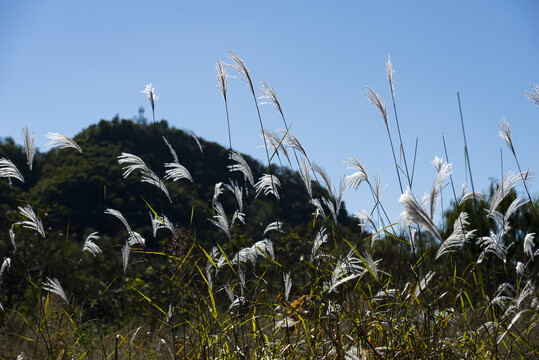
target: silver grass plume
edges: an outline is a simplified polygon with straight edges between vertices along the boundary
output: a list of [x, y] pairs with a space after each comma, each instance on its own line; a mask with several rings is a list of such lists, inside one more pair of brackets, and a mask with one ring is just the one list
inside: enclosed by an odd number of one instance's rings
[[417, 224], [422, 226], [438, 239], [441, 240], [440, 235], [432, 219], [422, 206], [422, 204], [412, 191], [408, 188], [405, 193], [400, 196], [399, 200], [404, 206], [403, 212], [400, 214], [400, 218], [405, 226], [412, 224]]
[[238, 204], [239, 212], [243, 213], [243, 190], [235, 181], [231, 181], [230, 184], [224, 184], [225, 187], [234, 194]]
[[11, 178], [14, 178], [24, 183], [24, 179], [22, 175], [15, 165], [9, 160], [4, 158], [0, 159], [0, 177], [2, 177], [7, 178], [10, 186], [12, 185], [11, 180]]
[[499, 135], [505, 142], [513, 154], [515, 154], [515, 152], [512, 141], [509, 125], [505, 119], [505, 116], [501, 121], [497, 123], [498, 127], [500, 128]]
[[352, 189], [357, 190], [359, 186], [363, 181], [367, 182], [369, 181], [366, 169], [355, 157], [352, 156], [347, 159], [349, 160], [344, 160], [344, 164], [349, 167], [346, 168], [356, 170], [356, 172], [351, 175], [345, 177], [345, 183], [347, 187]]
[[235, 265], [241, 263], [245, 263], [249, 261], [255, 266], [258, 256], [270, 257], [271, 259], [275, 259], [274, 255], [273, 244], [269, 239], [265, 239], [257, 242], [250, 247], [245, 248], [240, 250], [234, 257], [231, 262], [231, 263]]
[[284, 136], [286, 133], [286, 146], [296, 150], [300, 152], [307, 159], [307, 155], [306, 151], [302, 145], [296, 137], [289, 131], [285, 131], [281, 129], [280, 131]]
[[471, 199], [484, 200], [486, 199], [486, 195], [482, 192], [472, 192], [474, 191], [465, 193], [459, 202], [459, 206], [463, 206], [466, 201]]
[[444, 163], [442, 159], [436, 156], [432, 163], [435, 168], [437, 173], [430, 195], [430, 217], [433, 218], [439, 201], [439, 194], [442, 188], [443, 182], [449, 177], [451, 173], [451, 169], [452, 165], [449, 163]]
[[227, 100], [227, 85], [226, 76], [227, 78], [226, 68], [225, 64], [219, 59], [218, 58], [215, 67], [216, 69], [217, 85], [225, 101]]
[[68, 137], [64, 135], [57, 133], [46, 133], [45, 137], [51, 140], [46, 143], [47, 149], [57, 148], [63, 149], [70, 148], [77, 149], [82, 155], [83, 151], [75, 141]]
[[201, 144], [199, 140], [191, 131], [187, 130], [186, 131], [195, 141], [201, 153], [202, 155], [203, 153], [203, 149]]
[[414, 294], [417, 298], [420, 294], [420, 293], [424, 291], [428, 287], [428, 283], [431, 281], [435, 274], [435, 272], [433, 271], [429, 271], [420, 281], [418, 285]]
[[67, 297], [58, 279], [56, 278], [50, 279], [52, 278], [47, 277], [47, 281], [43, 283], [43, 289], [48, 292], [53, 293], [61, 297], [66, 303], [68, 302]]
[[263, 174], [263, 175], [259, 180], [254, 186], [256, 191], [256, 198], [262, 191], [265, 195], [272, 194], [279, 200], [280, 198], [277, 187], [281, 186], [279, 179], [274, 175], [267, 174]]
[[469, 226], [468, 218], [468, 214], [465, 212], [461, 212], [458, 217], [454, 224], [453, 232], [442, 244], [437, 252], [436, 259], [445, 254], [454, 252], [463, 248], [465, 243], [470, 241], [475, 234], [476, 230], [468, 231], [465, 230], [465, 226]]
[[146, 85], [144, 90], [140, 92], [145, 93], [152, 107], [152, 111], [154, 111], [155, 107], [155, 103], [159, 97], [160, 96], [155, 95], [155, 91], [151, 83], [150, 83]]
[[534, 256], [533, 250], [534, 246], [534, 241], [535, 233], [527, 233], [524, 240], [524, 253], [532, 259], [533, 262]]
[[129, 237], [127, 241], [127, 243], [129, 246], [130, 247], [137, 245], [137, 244], [142, 246], [145, 247], [145, 239], [138, 233], [134, 231], [132, 231], [129, 235]]
[[259, 147], [269, 146], [272, 151], [272, 158], [275, 154], [279, 157], [279, 153], [285, 156], [289, 164], [291, 164], [290, 158], [286, 146], [286, 135], [281, 136], [275, 131], [271, 131], [267, 129], [264, 129], [264, 134], [260, 136], [265, 140], [265, 144]]
[[539, 87], [536, 83], [535, 85], [530, 85], [531, 89], [532, 87], [533, 92], [525, 92], [525, 97], [526, 95], [529, 99], [531, 101], [537, 105], [539, 106]]
[[165, 163], [165, 167], [169, 168], [170, 169], [166, 170], [166, 174], [165, 179], [172, 179], [173, 181], [177, 181], [184, 178], [189, 180], [192, 184], [193, 180], [188, 170], [182, 165], [178, 163], [174, 162], [175, 163]]
[[316, 198], [312, 198], [308, 201], [315, 207], [315, 212], [313, 215], [316, 217], [320, 216], [325, 219], [326, 217], [326, 215], [321, 203], [320, 199]]
[[11, 259], [8, 257], [4, 257], [4, 259], [0, 268], [0, 277], [1, 277], [3, 273], [6, 268], [10, 268], [11, 266]]
[[131, 233], [132, 231], [127, 221], [121, 212], [117, 210], [111, 208], [107, 208], [104, 212], [106, 214], [111, 215], [119, 219], [123, 224], [128, 232]]
[[32, 170], [33, 161], [36, 151], [36, 149], [34, 139], [34, 133], [30, 134], [28, 127], [26, 125], [26, 127], [22, 129], [23, 138], [25, 153], [27, 158], [27, 162], [29, 166], [29, 169]]
[[372, 88], [368, 87], [367, 88], [367, 92], [365, 95], [368, 100], [375, 106], [379, 113], [387, 129], [388, 131], [389, 129], [388, 118], [386, 107], [383, 101], [380, 97]]
[[273, 231], [277, 231], [283, 233], [285, 232], [282, 229], [283, 224], [282, 221], [277, 221], [270, 223], [265, 229], [263, 235], [264, 237], [268, 232]]
[[390, 56], [388, 53], [388, 57], [386, 63], [386, 75], [387, 75], [390, 87], [390, 92], [391, 90], [392, 95], [394, 95], [394, 71], [390, 60]]
[[233, 62], [233, 64], [226, 64], [231, 68], [237, 71], [241, 76], [239, 79], [245, 82], [250, 88], [253, 95], [255, 92], [251, 76], [245, 64], [238, 54], [230, 50], [228, 52], [230, 58]]
[[125, 275], [127, 269], [130, 251], [130, 247], [127, 242], [122, 248], [122, 253], [123, 269]]
[[9, 234], [12, 245], [14, 249], [15, 251], [17, 247], [17, 245], [16, 247], [15, 236], [14, 229], [14, 225], [12, 225], [9, 231]]
[[260, 99], [264, 99], [268, 101], [266, 101], [260, 102], [259, 105], [271, 104], [271, 105], [275, 106], [279, 113], [280, 113], [281, 117], [284, 117], [282, 109], [280, 104], [276, 96], [274, 89], [269, 86], [266, 82], [262, 82], [260, 83], [261, 87], [258, 91], [258, 93], [262, 95], [258, 98]]
[[214, 208], [216, 213], [217, 214], [213, 216], [213, 219], [207, 219], [216, 226], [224, 231], [230, 241], [231, 239], [232, 241], [231, 236], [229, 223], [223, 208], [221, 204], [217, 202], [214, 203]]
[[313, 262], [317, 259], [318, 259], [320, 255], [318, 253], [321, 246], [326, 242], [327, 242], [328, 235], [326, 233], [326, 229], [322, 227], [317, 234], [311, 250], [311, 254], [310, 261]]
[[45, 234], [43, 225], [41, 220], [39, 219], [30, 205], [24, 207], [18, 206], [18, 208], [21, 214], [29, 220], [27, 220], [15, 223], [21, 225], [25, 228], [34, 230], [40, 234], [45, 239]]
[[246, 180], [250, 180], [249, 181], [253, 187], [255, 184], [253, 175], [249, 166], [245, 160], [240, 154], [233, 151], [231, 151], [228, 158], [236, 162], [236, 164], [227, 166], [230, 172], [231, 171], [239, 171], [243, 173]]
[[118, 162], [120, 165], [125, 164], [129, 164], [121, 168], [124, 170], [123, 177], [124, 179], [128, 177], [133, 171], [137, 170], [141, 170], [142, 177], [141, 181], [146, 182], [155, 186], [159, 188], [167, 197], [172, 204], [172, 201], [168, 190], [165, 185], [153, 171], [149, 168], [147, 166], [141, 158], [135, 155], [128, 153], [122, 153], [118, 158]]
[[94, 232], [88, 236], [85, 241], [83, 247], [82, 251], [89, 251], [94, 257], [98, 254], [103, 252], [101, 250], [99, 247], [94, 241], [99, 239], [99, 236], [97, 236], [98, 232]]
[[369, 226], [373, 232], [371, 236], [371, 247], [373, 247], [375, 242], [378, 240], [380, 240], [380, 236], [376, 225], [373, 218], [372, 217], [366, 210], [360, 210], [353, 216], [357, 218], [361, 221], [359, 225], [364, 232], [365, 227]]
[[284, 287], [285, 293], [284, 292], [285, 298], [284, 296], [285, 301], [288, 301], [291, 288], [292, 284], [290, 273], [290, 272], [283, 274]]
[[311, 169], [307, 162], [306, 158], [302, 156], [299, 166], [299, 172], [302, 179], [306, 188], [308, 194], [311, 199], [312, 197], [312, 184]]
[[179, 163], [179, 161], [176, 153], [172, 146], [170, 144], [164, 136], [162, 137], [165, 143], [169, 149], [169, 152], [170, 150], [172, 156], [175, 163]]
[[331, 180], [328, 174], [325, 169], [321, 167], [314, 163], [313, 163], [311, 167], [314, 173], [318, 173], [321, 177], [331, 197], [334, 197], [332, 183], [331, 185]]
[[480, 245], [483, 249], [478, 258], [476, 263], [482, 263], [484, 257], [488, 254], [493, 254], [506, 263], [507, 252], [512, 243], [507, 246], [503, 245], [502, 236], [499, 234], [495, 234], [491, 232], [489, 237], [480, 237], [476, 242], [476, 244]]
[[504, 198], [508, 195], [511, 190], [516, 184], [519, 179], [524, 177], [524, 173], [515, 174], [513, 171], [509, 171], [503, 178], [497, 190], [493, 196], [491, 201], [491, 205], [488, 211], [488, 216], [491, 217], [493, 213], [500, 204]]
[[352, 280], [365, 274], [368, 270], [364, 268], [362, 261], [358, 258], [352, 249], [347, 255], [339, 260], [336, 265], [332, 272], [332, 276], [329, 284], [327, 284], [327, 289], [329, 293], [335, 291], [338, 286]]
[[157, 231], [157, 230], [162, 229], [168, 229], [173, 235], [174, 233], [174, 226], [170, 220], [163, 214], [159, 217], [151, 212], [149, 212], [151, 220], [153, 235], [154, 239], [156, 237]]

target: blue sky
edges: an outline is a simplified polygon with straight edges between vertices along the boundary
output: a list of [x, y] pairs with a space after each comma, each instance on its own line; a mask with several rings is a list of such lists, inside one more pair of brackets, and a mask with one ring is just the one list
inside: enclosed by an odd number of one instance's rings
[[[420, 195], [429, 190], [435, 174], [430, 163], [435, 155], [443, 157], [442, 133], [444, 133], [457, 187], [465, 181], [463, 143], [456, 92], [460, 92], [475, 186], [486, 190], [491, 179], [501, 178], [500, 147], [505, 171], [515, 168], [514, 160], [498, 135], [497, 123], [504, 116], [509, 123], [522, 168], [539, 171], [536, 155], [539, 130], [539, 108], [523, 96], [539, 79], [538, 2], [534, 1], [327, 1], [198, 1], [0, 1], [0, 137], [10, 136], [22, 144], [21, 130], [26, 124], [36, 136], [36, 143], [43, 151], [46, 132], [59, 132], [70, 137], [101, 119], [134, 117], [142, 104], [149, 114], [149, 104], [141, 91], [151, 81], [159, 97], [155, 117], [167, 119], [172, 126], [193, 131], [199, 137], [226, 145], [228, 141], [224, 105], [216, 84], [214, 65], [218, 57], [228, 63], [227, 50], [233, 50], [243, 58], [256, 82], [265, 81], [275, 89], [293, 134], [302, 142], [312, 161], [328, 170], [335, 185], [343, 175], [351, 174], [342, 161], [352, 155], [362, 162], [371, 177], [379, 173], [386, 190], [381, 199], [395, 221], [401, 209], [398, 199], [400, 194], [386, 131], [375, 108], [365, 99], [366, 86], [372, 86], [392, 109], [384, 64], [389, 53], [395, 70], [396, 101], [406, 154], [411, 163], [417, 137], [418, 145], [413, 190]], [[259, 159], [264, 159], [255, 107], [246, 85], [235, 79], [229, 79], [229, 103], [233, 148]], [[371, 210], [373, 202], [366, 190], [345, 192], [347, 211]], [[275, 108], [264, 105], [261, 109], [266, 128], [283, 128]], [[396, 130], [393, 116], [389, 117], [392, 131]], [[445, 205], [451, 193], [444, 192]]]

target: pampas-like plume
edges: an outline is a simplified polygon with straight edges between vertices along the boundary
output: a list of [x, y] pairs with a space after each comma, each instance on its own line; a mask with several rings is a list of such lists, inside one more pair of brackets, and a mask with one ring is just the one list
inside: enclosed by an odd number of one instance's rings
[[373, 232], [371, 236], [371, 247], [374, 246], [375, 241], [379, 240], [380, 236], [373, 218], [371, 216], [368, 212], [364, 210], [360, 210], [353, 216], [357, 218], [361, 221], [360, 222], [359, 226], [363, 229], [368, 226], [370, 226]]
[[291, 288], [292, 284], [290, 273], [290, 272], [283, 274], [284, 286], [285, 294], [285, 298], [284, 296], [285, 301], [288, 301]]
[[53, 293], [61, 297], [66, 303], [68, 302], [67, 297], [58, 279], [56, 278], [51, 279], [47, 276], [47, 281], [43, 283], [43, 289], [48, 292]]
[[387, 75], [390, 87], [390, 90], [393, 96], [394, 96], [394, 71], [390, 60], [390, 56], [388, 53], [388, 57], [386, 63], [386, 75]]
[[0, 159], [0, 177], [3, 177], [7, 178], [10, 186], [12, 185], [11, 180], [11, 178], [14, 178], [24, 183], [24, 179], [22, 175], [15, 165], [9, 160], [4, 158]]
[[226, 76], [227, 78], [226, 68], [225, 64], [219, 59], [218, 58], [215, 66], [216, 70], [216, 75], [218, 82], [217, 81], [217, 86], [221, 92], [222, 96], [226, 102], [227, 96], [227, 85]]
[[122, 248], [123, 269], [125, 275], [127, 269], [130, 251], [130, 247], [127, 242]]
[[480, 245], [483, 249], [477, 260], [477, 263], [481, 263], [487, 254], [492, 253], [500, 259], [505, 263], [506, 263], [507, 252], [508, 248], [514, 243], [512, 243], [507, 246], [503, 245], [502, 236], [500, 236], [491, 232], [490, 236], [486, 237], [480, 237], [476, 242], [476, 244]]
[[173, 181], [177, 181], [184, 178], [189, 180], [189, 181], [193, 182], [193, 179], [190, 174], [188, 170], [182, 165], [178, 163], [174, 162], [175, 163], [165, 163], [165, 167], [170, 168], [169, 170], [166, 170], [166, 174], [165, 179], [172, 179]]
[[39, 219], [30, 205], [23, 207], [19, 206], [18, 208], [21, 214], [29, 219], [27, 220], [15, 223], [19, 224], [26, 228], [34, 230], [40, 234], [45, 239], [45, 234], [43, 225], [40, 219]]
[[245, 263], [249, 260], [254, 266], [256, 263], [258, 255], [259, 256], [269, 257], [274, 260], [274, 252], [272, 243], [269, 239], [265, 239], [257, 242], [250, 247], [245, 248], [240, 250], [234, 257], [231, 262], [233, 264]]
[[499, 135], [505, 142], [510, 149], [513, 154], [515, 154], [515, 152], [512, 141], [509, 125], [505, 119], [506, 118], [502, 118], [502, 120], [496, 124], [500, 127]]
[[253, 187], [255, 185], [253, 176], [251, 170], [249, 166], [245, 160], [240, 154], [233, 151], [231, 151], [228, 158], [236, 162], [236, 164], [227, 166], [230, 172], [231, 171], [239, 171], [243, 173], [246, 180], [250, 180], [249, 181]]
[[322, 216], [325, 220], [326, 216], [326, 215], [321, 203], [320, 199], [316, 198], [311, 198], [309, 201], [315, 208], [316, 209], [314, 214], [313, 214], [315, 217]]
[[263, 191], [264, 195], [273, 194], [279, 201], [280, 197], [277, 188], [281, 186], [279, 179], [274, 175], [264, 174], [255, 185], [256, 197]]
[[360, 184], [364, 181], [368, 182], [367, 172], [365, 168], [355, 157], [351, 156], [346, 160], [344, 162], [345, 165], [348, 165], [348, 169], [358, 170], [353, 174], [345, 177], [345, 183], [347, 187], [352, 189], [357, 190]]
[[155, 105], [155, 103], [159, 97], [160, 96], [155, 95], [155, 93], [154, 88], [153, 88], [151, 83], [150, 83], [146, 85], [144, 90], [140, 92], [145, 93], [152, 107], [152, 111], [154, 111]]
[[61, 149], [70, 148], [74, 148], [82, 154], [84, 152], [75, 141], [68, 137], [64, 135], [57, 133], [46, 133], [45, 137], [51, 140], [46, 143], [47, 149], [57, 148], [58, 147]]
[[214, 203], [214, 208], [216, 213], [217, 214], [213, 216], [213, 219], [207, 219], [216, 226], [223, 230], [226, 234], [229, 240], [231, 240], [231, 236], [229, 223], [223, 208], [221, 204], [217, 202]]
[[153, 233], [153, 237], [155, 238], [158, 229], [166, 229], [170, 230], [173, 235], [174, 233], [174, 226], [171, 222], [166, 216], [162, 214], [161, 217], [159, 217], [155, 215], [151, 212], [149, 212], [151, 220]]
[[463, 248], [465, 243], [470, 241], [476, 231], [477, 230], [466, 231], [464, 227], [469, 225], [468, 219], [468, 215], [466, 212], [462, 212], [457, 219], [454, 224], [454, 228], [453, 232], [442, 244], [437, 252], [436, 259], [445, 254], [450, 253]]
[[[172, 201], [170, 196], [168, 190], [164, 184], [154, 172], [149, 168], [147, 166], [141, 158], [135, 155], [128, 153], [122, 153], [118, 158], [118, 162], [120, 165], [125, 163], [129, 165], [123, 166], [124, 171], [123, 176], [124, 179], [128, 177], [133, 171], [137, 170], [141, 170], [142, 177], [141, 181], [149, 183], [159, 188], [167, 197], [172, 204]], [[171, 171], [175, 171], [175, 169]]]
[[307, 162], [306, 158], [302, 156], [301, 161], [299, 165], [299, 172], [302, 179], [305, 185], [308, 194], [311, 199], [312, 197], [312, 184], [311, 169]]
[[491, 201], [491, 205], [488, 211], [488, 216], [491, 217], [493, 213], [500, 204], [504, 198], [508, 195], [511, 190], [516, 184], [517, 181], [525, 176], [525, 173], [527, 177], [527, 172], [524, 173], [516, 174], [512, 171], [509, 171], [503, 178], [501, 183], [498, 188], [496, 192], [493, 196]]
[[267, 83], [263, 82], [261, 82], [261, 88], [257, 91], [262, 95], [258, 98], [260, 99], [264, 99], [269, 101], [260, 102], [259, 105], [271, 104], [272, 105], [276, 107], [282, 118], [283, 117], [284, 118], [283, 112], [280, 104], [276, 96], [274, 89], [270, 87]]
[[474, 191], [465, 193], [459, 202], [459, 207], [463, 206], [466, 201], [474, 198], [478, 200], [485, 200], [486, 196], [483, 192], [472, 192]]
[[104, 211], [105, 214], [111, 215], [119, 219], [123, 224], [128, 232], [131, 233], [132, 231], [124, 216], [122, 215], [120, 211], [113, 209], [109, 208]]
[[533, 250], [534, 246], [534, 241], [535, 233], [529, 233], [525, 236], [524, 243], [524, 253], [529, 256], [532, 260], [533, 262], [534, 256]]
[[97, 245], [92, 241], [99, 239], [99, 236], [97, 236], [98, 232], [94, 232], [88, 236], [85, 241], [83, 247], [82, 251], [89, 251], [94, 257], [98, 254], [102, 252], [98, 245]]
[[6, 268], [10, 268], [11, 264], [11, 259], [8, 257], [4, 257], [4, 259], [1, 267], [0, 268], [0, 277], [1, 277], [3, 273]]
[[372, 88], [368, 87], [367, 88], [367, 92], [365, 95], [368, 100], [375, 106], [379, 113], [387, 129], [389, 130], [388, 117], [386, 107], [383, 101], [380, 97]]
[[229, 184], [224, 184], [224, 185], [227, 189], [233, 193], [237, 201], [239, 209], [239, 212], [243, 212], [243, 190], [235, 181], [231, 181], [231, 183]]
[[22, 130], [23, 137], [24, 147], [27, 159], [27, 162], [29, 166], [29, 169], [32, 170], [33, 161], [34, 155], [35, 157], [36, 149], [34, 139], [34, 133], [30, 134], [27, 126]]
[[327, 242], [328, 236], [326, 233], [326, 229], [322, 227], [317, 234], [311, 250], [311, 254], [310, 261], [314, 263], [314, 260], [318, 259], [319, 255], [318, 253], [321, 246], [326, 242]]
[[271, 223], [265, 228], [263, 235], [264, 236], [270, 231], [277, 231], [283, 233], [285, 232], [282, 229], [283, 223], [280, 221], [276, 221]]
[[280, 136], [276, 131], [272, 131], [265, 129], [264, 131], [264, 135], [261, 135], [262, 138], [265, 139], [265, 144], [271, 148], [272, 152], [272, 157], [276, 154], [279, 158], [279, 153], [285, 156], [289, 164], [291, 164], [290, 158], [286, 146], [286, 135]]
[[229, 57], [233, 62], [233, 64], [226, 64], [230, 67], [238, 72], [241, 76], [240, 80], [244, 81], [250, 88], [252, 93], [255, 94], [255, 92], [251, 76], [245, 64], [238, 54], [230, 50], [228, 51]]
[[443, 160], [436, 156], [432, 163], [436, 170], [437, 170], [437, 174], [430, 194], [430, 218], [433, 218], [436, 209], [439, 201], [439, 194], [441, 190], [442, 185], [446, 178], [450, 176], [451, 172], [451, 163], [443, 163]]
[[535, 85], [530, 85], [531, 89], [532, 87], [533, 92], [525, 92], [525, 96], [526, 96], [534, 103], [539, 106], [539, 87], [536, 83]]
[[203, 153], [203, 149], [201, 144], [199, 140], [191, 131], [187, 130], [186, 131], [195, 141], [201, 153], [202, 155]]
[[434, 236], [441, 241], [440, 235], [432, 219], [427, 212], [423, 209], [422, 204], [412, 191], [408, 188], [405, 193], [400, 196], [399, 200], [404, 206], [403, 212], [401, 213], [400, 217], [404, 225], [407, 226], [411, 224], [417, 224], [424, 227]]
[[15, 236], [14, 229], [14, 225], [12, 225], [9, 231], [10, 238], [12, 245], [14, 248], [15, 251], [17, 247], [16, 248]]

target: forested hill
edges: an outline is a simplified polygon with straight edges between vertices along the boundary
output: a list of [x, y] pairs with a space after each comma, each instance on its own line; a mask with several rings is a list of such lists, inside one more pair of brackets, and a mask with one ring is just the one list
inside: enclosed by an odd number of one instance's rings
[[[236, 163], [229, 159], [229, 150], [215, 143], [197, 139], [188, 133], [171, 127], [163, 120], [154, 124], [143, 121], [136, 122], [116, 118], [110, 121], [103, 120], [83, 130], [72, 139], [84, 150], [82, 154], [74, 149], [56, 149], [37, 154], [30, 172], [23, 148], [8, 137], [0, 142], [0, 157], [10, 159], [24, 175], [25, 183], [14, 180], [11, 188], [7, 181], [0, 182], [1, 212], [1, 232], [6, 234], [13, 223], [21, 220], [18, 207], [30, 203], [39, 214], [47, 230], [66, 232], [69, 228], [69, 238], [81, 240], [91, 232], [97, 231], [101, 234], [117, 234], [122, 228], [117, 219], [104, 213], [108, 207], [120, 211], [133, 229], [141, 233], [152, 247], [152, 232], [150, 216], [152, 209], [160, 215], [165, 214], [175, 225], [189, 229], [201, 243], [214, 243], [226, 239], [226, 234], [209, 221], [215, 214], [212, 202], [216, 183], [230, 184], [233, 180], [241, 187], [249, 190], [243, 192], [245, 223], [233, 227], [233, 237], [248, 237], [254, 241], [261, 240], [265, 227], [275, 221], [282, 221], [286, 233], [303, 234], [312, 232], [315, 207], [311, 204], [303, 181], [298, 173], [286, 167], [272, 165], [272, 173], [276, 175], [281, 183], [278, 201], [273, 195], [256, 194], [255, 190], [240, 171], [229, 172], [228, 166]], [[139, 170], [123, 178], [125, 164], [118, 164], [118, 157], [124, 153], [136, 155], [161, 179], [165, 178], [165, 163], [174, 163], [174, 158], [164, 138], [176, 152], [179, 163], [188, 170], [193, 180], [181, 179], [177, 181], [163, 180], [170, 194], [170, 202], [166, 194], [153, 185], [143, 181]], [[232, 192], [224, 188], [219, 200], [230, 219], [238, 208], [238, 202]], [[347, 215], [343, 204], [338, 218], [341, 231], [357, 236], [357, 222]], [[244, 156], [252, 171], [255, 182], [264, 174], [269, 172], [267, 167], [245, 155]], [[313, 182], [313, 197], [329, 197], [328, 192]]]

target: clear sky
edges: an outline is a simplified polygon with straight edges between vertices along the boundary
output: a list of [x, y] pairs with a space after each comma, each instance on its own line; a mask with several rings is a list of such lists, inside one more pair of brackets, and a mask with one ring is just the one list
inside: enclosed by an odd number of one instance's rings
[[[436, 154], [444, 159], [442, 133], [445, 137], [457, 187], [465, 181], [463, 142], [456, 91], [460, 92], [475, 187], [486, 190], [491, 178], [500, 179], [502, 152], [504, 172], [517, 167], [498, 133], [497, 123], [504, 116], [509, 123], [519, 160], [523, 168], [538, 172], [539, 108], [524, 96], [532, 84], [539, 83], [539, 2], [535, 1], [210, 1], [30, 1], [0, 0], [0, 137], [10, 136], [22, 144], [21, 129], [26, 125], [35, 133], [37, 146], [44, 152], [45, 134], [52, 131], [71, 136], [101, 119], [133, 118], [142, 104], [149, 115], [150, 105], [141, 90], [151, 81], [157, 94], [156, 117], [175, 127], [193, 131], [197, 136], [226, 145], [228, 140], [223, 100], [217, 88], [214, 68], [217, 57], [228, 63], [227, 50], [233, 50], [243, 58], [255, 82], [264, 81], [275, 89], [293, 133], [302, 143], [313, 161], [328, 170], [335, 185], [343, 175], [351, 174], [342, 161], [353, 155], [366, 166], [370, 178], [379, 173], [386, 188], [382, 200], [395, 222], [401, 208], [398, 200], [400, 193], [386, 131], [375, 108], [365, 99], [366, 86], [371, 86], [383, 97], [392, 115], [390, 94], [385, 73], [385, 62], [389, 53], [395, 70], [396, 101], [406, 155], [411, 163], [417, 137], [418, 143], [413, 190], [420, 196], [432, 186], [434, 170], [430, 163]], [[265, 159], [254, 105], [247, 87], [239, 80], [229, 78], [229, 103], [233, 148], [261, 160]], [[347, 211], [371, 210], [374, 203], [366, 190], [345, 193]], [[263, 121], [268, 129], [282, 128], [282, 123], [273, 106], [262, 106]], [[396, 130], [394, 116], [390, 116], [391, 131]], [[445, 203], [451, 194], [444, 191]]]

